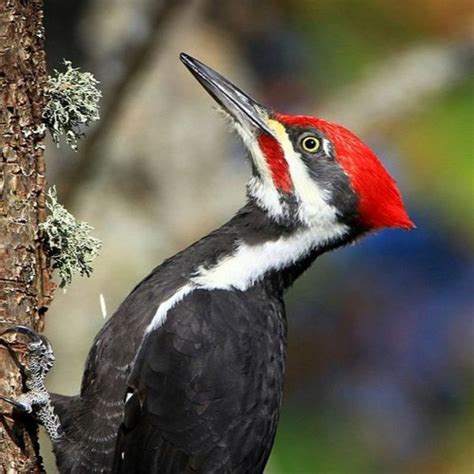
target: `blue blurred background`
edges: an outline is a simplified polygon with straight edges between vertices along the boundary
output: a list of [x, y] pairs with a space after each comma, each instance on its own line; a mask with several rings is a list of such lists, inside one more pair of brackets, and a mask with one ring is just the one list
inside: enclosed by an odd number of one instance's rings
[[110, 315], [138, 280], [162, 260], [226, 220], [242, 204], [248, 171], [242, 147], [213, 109], [212, 102], [179, 63], [178, 54], [183, 50], [210, 64], [263, 103], [285, 112], [316, 115], [345, 124], [371, 145], [396, 178], [417, 228], [414, 232], [386, 231], [319, 259], [288, 294], [289, 348], [285, 405], [268, 473], [374, 474], [379, 473], [465, 474], [474, 472], [474, 295], [474, 208], [472, 43], [473, 5], [469, 0], [274, 0], [184, 1], [48, 0], [45, 15], [49, 68], [60, 68], [63, 57], [94, 73], [103, 86], [102, 123], [87, 131], [77, 153], [48, 146], [49, 182], [58, 186], [60, 198], [81, 218], [92, 224], [105, 245], [92, 278], [75, 281], [66, 294], [58, 294], [46, 321], [46, 332], [55, 347], [57, 363], [50, 379], [50, 389], [69, 394], [78, 391], [83, 363], [93, 337], [104, 321], [99, 310], [99, 293], [104, 295]]

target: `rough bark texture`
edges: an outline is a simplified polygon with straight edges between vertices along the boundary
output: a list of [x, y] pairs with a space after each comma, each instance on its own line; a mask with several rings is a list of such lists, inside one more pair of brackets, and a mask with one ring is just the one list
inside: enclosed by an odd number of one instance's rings
[[[0, 147], [1, 151], [0, 174], [0, 332], [13, 325], [24, 324], [41, 331], [43, 324], [43, 316], [51, 298], [53, 286], [47, 260], [36, 237], [38, 223], [45, 219], [45, 184], [43, 150], [43, 134], [36, 129], [41, 123], [46, 70], [43, 44], [44, 34], [42, 20], [43, 0], [0, 0]], [[36, 427], [32, 421], [13, 413], [9, 404], [1, 403], [0, 408], [0, 473], [39, 472], [40, 468], [37, 453]], [[0, 345], [0, 394], [14, 398], [22, 393], [22, 379], [19, 371], [5, 347]]]

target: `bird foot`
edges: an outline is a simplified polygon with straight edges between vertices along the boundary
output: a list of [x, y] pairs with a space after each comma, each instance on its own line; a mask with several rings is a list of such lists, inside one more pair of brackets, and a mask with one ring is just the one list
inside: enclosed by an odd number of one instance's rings
[[26, 345], [26, 352], [28, 356], [28, 361], [26, 366], [19, 362], [11, 343], [2, 339], [2, 343], [9, 348], [11, 354], [15, 354], [15, 361], [22, 371], [25, 378], [25, 385], [27, 392], [23, 393], [16, 399], [11, 398], [0, 395], [0, 399], [12, 405], [18, 410], [25, 413], [33, 414], [44, 426], [52, 440], [58, 440], [61, 436], [61, 432], [59, 419], [55, 413], [51, 402], [51, 398], [44, 384], [45, 377], [53, 365], [55, 359], [51, 345], [46, 337], [38, 334], [31, 329], [25, 326], [15, 326], [3, 332], [1, 336], [9, 334], [21, 334], [27, 336], [29, 341]]

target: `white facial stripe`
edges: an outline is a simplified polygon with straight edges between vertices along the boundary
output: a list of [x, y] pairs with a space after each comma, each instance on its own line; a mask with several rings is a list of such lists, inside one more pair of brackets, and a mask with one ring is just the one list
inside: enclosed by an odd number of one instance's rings
[[340, 224], [335, 224], [330, 227], [316, 225], [298, 232], [289, 237], [280, 237], [279, 239], [252, 246], [242, 243], [233, 254], [225, 257], [212, 268], [199, 268], [197, 276], [192, 278], [193, 284], [200, 288], [212, 289], [216, 288], [223, 289], [229, 289], [233, 288], [244, 291], [262, 278], [268, 271], [280, 270], [289, 266], [309, 254], [309, 252], [335, 238], [342, 237], [348, 230], [347, 226]]
[[329, 205], [328, 202], [330, 197], [327, 191], [321, 189], [310, 176], [308, 171], [300, 155], [295, 151], [286, 131], [284, 126], [279, 122], [275, 120], [269, 119], [268, 124], [275, 132], [275, 137], [279, 142], [289, 167], [289, 171], [294, 187], [294, 192], [300, 202], [299, 216], [300, 220], [310, 226], [315, 223], [321, 226], [331, 226], [337, 222], [336, 215], [337, 211], [334, 206]]

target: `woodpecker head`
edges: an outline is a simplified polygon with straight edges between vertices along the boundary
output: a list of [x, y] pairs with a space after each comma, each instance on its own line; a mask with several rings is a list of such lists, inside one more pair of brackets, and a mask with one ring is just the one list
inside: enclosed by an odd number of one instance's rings
[[248, 149], [253, 169], [253, 175], [248, 185], [248, 196], [274, 220], [280, 224], [295, 227], [313, 227], [326, 232], [328, 236], [336, 237], [336, 233], [345, 234], [350, 230], [352, 235], [388, 227], [408, 229], [415, 227], [407, 213], [395, 182], [369, 147], [350, 131], [341, 126], [314, 117], [287, 115], [275, 112], [259, 104], [219, 74], [199, 61], [183, 53], [181, 60], [206, 90], [218, 103], [230, 117]]

